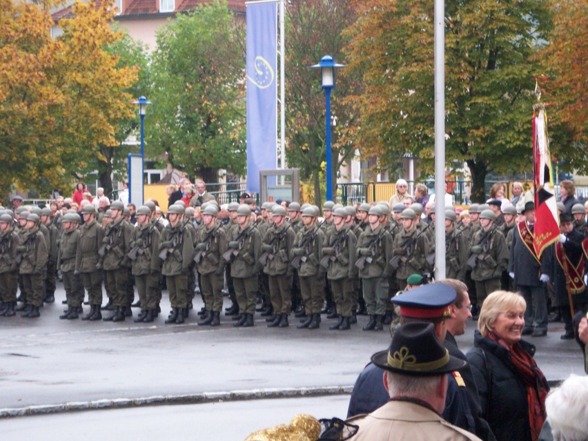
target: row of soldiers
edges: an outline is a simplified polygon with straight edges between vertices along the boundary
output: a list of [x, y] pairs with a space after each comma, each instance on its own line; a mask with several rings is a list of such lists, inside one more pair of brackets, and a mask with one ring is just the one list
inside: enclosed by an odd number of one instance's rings
[[[124, 218], [124, 204], [115, 201], [107, 213], [107, 222], [99, 223], [94, 206], [85, 206], [80, 213], [68, 212], [61, 218], [60, 231], [51, 222], [50, 211], [22, 207], [14, 214], [8, 211], [0, 215], [0, 285], [2, 305], [0, 315], [15, 315], [17, 285], [21, 290], [22, 308], [25, 317], [39, 317], [39, 306], [55, 291], [54, 275], [57, 269], [61, 272], [67, 297], [67, 309], [61, 318], [74, 319], [81, 316], [85, 290], [91, 310], [81, 319], [123, 321], [130, 315], [136, 285], [142, 312], [134, 321], [152, 322], [160, 313], [161, 281], [164, 275], [172, 308], [165, 323], [183, 323], [190, 311], [196, 285], [200, 287], [205, 306], [200, 312], [200, 325], [219, 326], [223, 303], [223, 288], [227, 283], [233, 304], [225, 313], [235, 318], [235, 326], [253, 327], [257, 301], [260, 296], [266, 306], [262, 313], [270, 327], [286, 327], [294, 304], [301, 300], [299, 328], [319, 328], [325, 300], [334, 306], [329, 317], [338, 319], [331, 329], [347, 330], [355, 322], [358, 305], [363, 305], [370, 318], [363, 330], [380, 330], [391, 320], [393, 312], [389, 299], [398, 291], [404, 289], [411, 274], [432, 274], [434, 259], [434, 211], [423, 219], [421, 204], [393, 206], [392, 213], [386, 203], [360, 205], [357, 209], [326, 202], [323, 207], [324, 220], [319, 222], [319, 207], [292, 202], [288, 207], [264, 202], [257, 217], [249, 204], [228, 204], [229, 222], [218, 220], [219, 206], [212, 200], [197, 210], [178, 202], [168, 208], [168, 226], [155, 221], [155, 204], [150, 201], [137, 209], [135, 227]], [[480, 305], [487, 294], [509, 283], [509, 248], [515, 231], [519, 231], [529, 206], [519, 214], [510, 206], [502, 212], [493, 201], [487, 206], [471, 205], [468, 222], [460, 222], [452, 207], [445, 211], [447, 277], [469, 282], [474, 305]], [[106, 290], [112, 315], [102, 318], [102, 283]]]

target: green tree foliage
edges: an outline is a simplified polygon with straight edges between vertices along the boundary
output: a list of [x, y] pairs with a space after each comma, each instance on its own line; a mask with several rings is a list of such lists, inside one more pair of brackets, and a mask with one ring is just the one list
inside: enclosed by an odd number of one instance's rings
[[551, 119], [550, 130], [552, 150], [556, 155], [561, 167], [570, 172], [577, 171], [588, 173], [587, 153], [588, 137], [588, 60], [588, 0], [552, 0], [550, 4], [553, 15], [553, 29], [549, 37], [549, 44], [540, 52], [538, 57], [547, 76], [542, 78], [540, 83], [543, 91], [543, 99], [548, 104], [547, 111]]
[[35, 4], [2, 0], [0, 11], [0, 93], [0, 180], [5, 189], [16, 183], [22, 187], [47, 192], [53, 188], [69, 189], [72, 178], [96, 169], [96, 163], [101, 160], [101, 146], [117, 146], [117, 123], [133, 114], [132, 97], [124, 91], [136, 81], [136, 67], [117, 67], [118, 58], [105, 50], [107, 45], [113, 44], [123, 36], [110, 28], [114, 15], [113, 3], [105, 0], [98, 7], [94, 2], [74, 4], [72, 11], [75, 18], [61, 20], [59, 25], [63, 32], [57, 39], [51, 39], [52, 18], [49, 13], [52, 2]]
[[[544, 0], [462, 0], [446, 3], [446, 153], [448, 161], [467, 162], [472, 174], [474, 200], [484, 199], [484, 178], [489, 171], [504, 173], [531, 169], [531, 120], [535, 79], [540, 72], [539, 62], [533, 57], [538, 42], [544, 38], [549, 22], [549, 15]], [[360, 112], [361, 122], [358, 133], [363, 155], [378, 155], [382, 166], [391, 168], [402, 154], [411, 153], [420, 157], [419, 167], [425, 172], [433, 170], [434, 144], [434, 2], [422, 0], [357, 0], [355, 4], [360, 18], [349, 30], [352, 39], [348, 49], [350, 67], [363, 75], [364, 93], [350, 98]]]
[[154, 156], [164, 155], [173, 166], [199, 176], [208, 182], [217, 182], [217, 169], [223, 168], [238, 174], [244, 173], [246, 148], [245, 137], [245, 101], [244, 78], [245, 56], [244, 46], [245, 38], [243, 23], [235, 20], [224, 1], [215, 1], [210, 4], [199, 6], [190, 13], [177, 16], [175, 21], [169, 23], [157, 36], [157, 48], [153, 58], [153, 89], [149, 97], [153, 104], [150, 109], [147, 134], [149, 155]]
[[[301, 169], [302, 179], [312, 179], [314, 189], [315, 203], [319, 205], [322, 198], [321, 189], [321, 171], [324, 171], [325, 151], [325, 97], [321, 87], [320, 71], [309, 70], [308, 66], [318, 63], [324, 55], [331, 55], [338, 63], [345, 63], [343, 49], [347, 41], [342, 34], [344, 29], [353, 22], [355, 15], [349, 1], [297, 0], [289, 3], [287, 14], [286, 49], [286, 111], [287, 161], [289, 166]], [[331, 112], [336, 124], [332, 127], [334, 184], [339, 166], [353, 156], [354, 145], [348, 132], [354, 116], [352, 107], [345, 104], [342, 98], [350, 93], [354, 85], [353, 76], [344, 69], [340, 69], [336, 72], [337, 78], [336, 87], [331, 96]]]

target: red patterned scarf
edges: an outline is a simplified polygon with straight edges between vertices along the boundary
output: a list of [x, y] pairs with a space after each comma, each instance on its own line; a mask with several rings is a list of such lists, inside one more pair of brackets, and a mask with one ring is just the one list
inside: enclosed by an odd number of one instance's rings
[[539, 439], [540, 433], [546, 418], [545, 401], [549, 388], [546, 378], [535, 362], [534, 358], [517, 343], [510, 347], [499, 337], [493, 333], [488, 333], [488, 338], [509, 349], [509, 355], [519, 377], [525, 385], [527, 395], [529, 424], [531, 433], [531, 439], [535, 441]]

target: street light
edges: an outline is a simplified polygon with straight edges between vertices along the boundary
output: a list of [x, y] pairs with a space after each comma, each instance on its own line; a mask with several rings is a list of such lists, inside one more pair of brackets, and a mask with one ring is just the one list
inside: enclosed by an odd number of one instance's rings
[[138, 105], [139, 109], [140, 123], [140, 145], [141, 167], [141, 183], [140, 181], [141, 189], [141, 198], [140, 203], [142, 204], [144, 201], [144, 120], [146, 113], [146, 108], [151, 102], [147, 100], [145, 96], [141, 96], [137, 101], [133, 102], [133, 104]]
[[331, 122], [330, 99], [331, 90], [335, 87], [335, 69], [340, 68], [345, 66], [334, 62], [333, 56], [325, 55], [318, 64], [310, 66], [310, 68], [321, 69], [322, 79], [322, 87], [325, 93], [326, 103], [326, 115], [325, 119], [326, 123], [326, 200], [334, 200], [332, 186], [332, 159], [331, 136]]

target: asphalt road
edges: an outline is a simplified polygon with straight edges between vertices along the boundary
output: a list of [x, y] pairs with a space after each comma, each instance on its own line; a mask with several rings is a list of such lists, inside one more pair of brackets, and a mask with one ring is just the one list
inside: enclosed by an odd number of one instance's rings
[[[254, 397], [272, 397], [340, 392], [350, 390], [357, 375], [368, 361], [371, 354], [388, 346], [389, 336], [387, 332], [363, 332], [359, 326], [368, 319], [360, 316], [360, 323], [347, 332], [327, 330], [330, 320], [323, 319], [321, 329], [314, 331], [296, 329], [294, 318], [289, 328], [267, 328], [264, 320], [257, 316], [254, 328], [233, 328], [229, 318], [222, 317], [222, 324], [219, 328], [197, 327], [195, 311], [185, 325], [163, 325], [169, 305], [163, 304], [164, 314], [151, 324], [136, 324], [128, 320], [122, 323], [69, 321], [59, 320], [64, 292], [59, 288], [56, 303], [45, 306], [39, 319], [0, 318], [0, 415], [43, 412], [43, 407], [52, 412], [74, 408], [131, 406], [148, 403], [185, 403]], [[529, 338], [537, 347], [536, 359], [549, 380], [564, 380], [570, 373], [583, 374], [581, 355], [575, 341], [561, 341], [562, 323], [551, 324], [547, 338]], [[471, 346], [475, 324], [471, 322], [465, 335], [457, 338], [464, 352]]]

